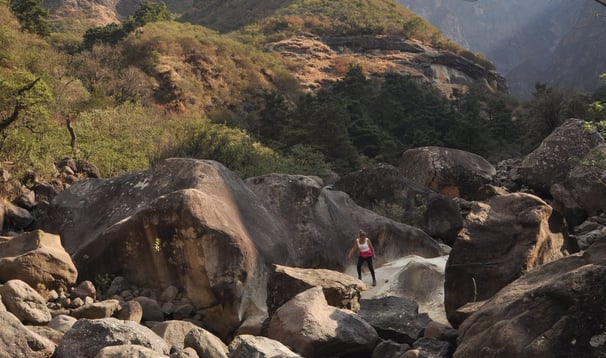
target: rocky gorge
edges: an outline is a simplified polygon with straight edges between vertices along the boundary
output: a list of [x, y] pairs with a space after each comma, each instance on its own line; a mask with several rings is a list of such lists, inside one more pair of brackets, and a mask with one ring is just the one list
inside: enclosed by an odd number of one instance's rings
[[[451, 148], [423, 147], [404, 152], [398, 167], [380, 163], [332, 180], [311, 176], [274, 174], [242, 179], [219, 162], [184, 158], [166, 159], [148, 170], [103, 180], [91, 164], [69, 158], [56, 163], [56, 180], [48, 183], [31, 174], [19, 184], [3, 171], [2, 193], [20, 192], [15, 200], [3, 202], [3, 236], [0, 240], [0, 321], [0, 357], [488, 357], [600, 357], [606, 355], [605, 301], [606, 227], [604, 170], [590, 160], [604, 148], [604, 140], [597, 132], [585, 129], [581, 120], [570, 119], [548, 136], [536, 150], [525, 157], [492, 164], [477, 155]], [[360, 228], [365, 228], [376, 249], [377, 287], [370, 286], [367, 273], [358, 281], [353, 262], [345, 256]]]

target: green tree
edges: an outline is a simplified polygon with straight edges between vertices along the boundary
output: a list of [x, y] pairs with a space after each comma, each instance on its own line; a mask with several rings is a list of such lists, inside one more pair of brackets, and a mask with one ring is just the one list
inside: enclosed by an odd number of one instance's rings
[[135, 12], [133, 16], [128, 18], [125, 22], [124, 27], [127, 33], [134, 31], [137, 27], [141, 27], [148, 23], [160, 21], [171, 21], [172, 16], [165, 3], [156, 3], [149, 0], [144, 0]]
[[328, 162], [333, 164], [334, 169], [341, 173], [357, 169], [360, 163], [358, 152], [351, 140], [348, 130], [350, 118], [346, 102], [340, 97], [332, 93], [329, 89], [319, 91], [316, 95], [307, 95], [300, 101], [298, 110], [294, 117], [295, 125], [295, 131], [291, 132], [287, 140], [290, 145], [301, 144], [310, 146], [322, 152]]
[[20, 23], [22, 30], [42, 36], [50, 36], [50, 26], [47, 20], [50, 16], [49, 12], [40, 6], [43, 0], [10, 0], [10, 6], [11, 10]]
[[172, 19], [172, 15], [164, 3], [156, 3], [146, 0], [141, 3], [139, 7], [135, 12], [133, 16], [130, 16], [121, 24], [112, 23], [103, 27], [95, 27], [87, 30], [83, 37], [83, 48], [89, 50], [97, 43], [106, 43], [114, 45], [125, 39], [128, 34], [145, 25], [148, 23], [160, 21], [168, 21]]
[[560, 125], [563, 121], [565, 97], [564, 94], [553, 88], [547, 87], [547, 85], [538, 82], [535, 86], [535, 91], [532, 98], [528, 103], [528, 122], [531, 132], [535, 137], [535, 141], [540, 141], [548, 135]]

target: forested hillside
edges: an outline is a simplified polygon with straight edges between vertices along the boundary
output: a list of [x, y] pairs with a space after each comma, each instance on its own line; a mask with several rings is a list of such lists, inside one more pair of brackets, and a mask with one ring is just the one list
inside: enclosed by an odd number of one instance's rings
[[[439, 31], [393, 1], [281, 1], [235, 6], [229, 2], [200, 2], [189, 8], [185, 2], [168, 2], [173, 12], [163, 3], [143, 2], [126, 16], [111, 7], [112, 3], [89, 1], [85, 13], [56, 2], [46, 11], [38, 0], [27, 1], [25, 8], [4, 0], [0, 2], [0, 40], [3, 50], [0, 54], [0, 159], [18, 175], [30, 169], [52, 176], [52, 163], [66, 156], [92, 161], [106, 177], [147, 168], [162, 157], [183, 156], [218, 160], [244, 177], [270, 172], [326, 175], [329, 169], [342, 174], [376, 161], [396, 162], [403, 150], [424, 145], [440, 145], [472, 151], [494, 161], [524, 155], [567, 116], [587, 116], [587, 107], [597, 98], [581, 97], [568, 100], [548, 87], [537, 88], [533, 101], [520, 104], [487, 80], [492, 64], [450, 42]], [[303, 86], [303, 67], [315, 66], [318, 57], [327, 64], [313, 88]], [[316, 48], [299, 52], [274, 50], [288, 41], [309, 41]], [[90, 22], [93, 6], [104, 6], [106, 17], [96, 25]], [[208, 26], [189, 24], [185, 20]]]

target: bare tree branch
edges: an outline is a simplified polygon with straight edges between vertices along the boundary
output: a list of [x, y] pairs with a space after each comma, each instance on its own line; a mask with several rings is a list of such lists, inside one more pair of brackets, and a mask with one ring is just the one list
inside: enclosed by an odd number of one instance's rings
[[604, 6], [606, 6], [606, 0], [593, 0], [596, 2]]
[[72, 119], [68, 116], [66, 119], [66, 124], [68, 131], [70, 134], [71, 140], [70, 145], [73, 151], [77, 150], [76, 149], [76, 141], [77, 139], [75, 131], [71, 124], [72, 124]]

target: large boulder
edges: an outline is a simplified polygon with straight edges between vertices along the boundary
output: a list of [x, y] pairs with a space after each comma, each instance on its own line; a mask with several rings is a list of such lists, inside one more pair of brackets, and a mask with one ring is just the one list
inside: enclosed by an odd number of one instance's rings
[[388, 164], [380, 163], [343, 176], [333, 185], [333, 189], [343, 191], [349, 194], [356, 203], [375, 212], [406, 224], [420, 227], [432, 237], [441, 239], [446, 242], [451, 243], [455, 240], [458, 232], [462, 227], [463, 221], [458, 205], [451, 199], [435, 192], [404, 177], [397, 167]]
[[184, 347], [189, 348], [193, 348], [200, 357], [206, 357], [227, 358], [228, 354], [228, 348], [219, 338], [202, 328], [198, 327], [190, 330], [184, 337]]
[[93, 319], [81, 319], [76, 322], [69, 331], [66, 332], [61, 343], [57, 349], [56, 354], [57, 358], [92, 358], [105, 347], [111, 346], [131, 344], [142, 346], [161, 354], [168, 355], [170, 348], [165, 341], [148, 328], [132, 321], [122, 321], [114, 318]]
[[96, 358], [130, 358], [134, 357], [141, 358], [168, 358], [168, 356], [164, 354], [155, 351], [149, 348], [143, 346], [130, 344], [121, 345], [109, 346], [102, 349], [93, 357]]
[[186, 335], [193, 329], [197, 329], [199, 327], [188, 321], [172, 320], [161, 322], [151, 327], [152, 331], [154, 332], [172, 346], [180, 349], [184, 348], [184, 343]]
[[362, 299], [361, 304], [360, 317], [373, 326], [376, 330], [381, 338], [385, 340], [391, 340], [398, 343], [405, 343], [411, 345], [418, 339], [421, 338], [425, 327], [431, 321], [429, 317], [426, 313], [419, 313], [418, 306], [413, 300], [394, 296], [386, 296], [386, 297], [371, 299]]
[[341, 271], [349, 264], [346, 260], [346, 253], [357, 236], [359, 228], [363, 228], [371, 239], [378, 254], [387, 259], [400, 257], [409, 254], [415, 254], [425, 257], [441, 256], [442, 251], [437, 242], [421, 230], [414, 227], [396, 222], [357, 205], [350, 196], [343, 192], [334, 190], [329, 186], [323, 186], [321, 179], [307, 176], [278, 174], [270, 174], [247, 179], [246, 183], [268, 209], [277, 219], [276, 223], [285, 229], [288, 240], [292, 246], [293, 264], [288, 266], [316, 268], [323, 268]]
[[494, 196], [484, 203], [476, 202], [467, 216], [465, 225], [453, 247], [446, 265], [445, 274], [445, 308], [448, 320], [455, 328], [465, 319], [457, 314], [456, 310], [467, 303], [488, 299], [505, 286], [523, 274], [540, 265], [562, 257], [562, 247], [564, 243], [562, 218], [543, 200], [531, 194], [517, 193], [500, 196]]
[[375, 346], [380, 342], [376, 331], [356, 314], [351, 311], [332, 307], [326, 301], [321, 287], [315, 287], [299, 294], [278, 309], [271, 318], [268, 328], [267, 337], [277, 340], [290, 347], [294, 351], [302, 356], [311, 358], [318, 357], [367, 355], [371, 354]]
[[474, 200], [481, 186], [490, 183], [496, 173], [495, 167], [483, 158], [475, 154], [456, 149], [437, 147], [421, 147], [405, 151], [400, 158], [399, 169], [404, 176], [418, 184], [443, 194], [451, 198], [460, 197], [469, 200]]
[[301, 358], [301, 356], [293, 352], [285, 345], [275, 340], [266, 337], [249, 335], [237, 335], [229, 346], [229, 358], [246, 358], [250, 357], [263, 358], [281, 357], [282, 358]]
[[0, 310], [0, 357], [8, 357], [49, 358], [53, 356], [56, 347], [54, 343], [48, 339], [41, 336], [29, 330], [12, 314], [8, 312]]
[[23, 322], [40, 325], [49, 323], [52, 318], [50, 311], [47, 307], [45, 299], [36, 291], [26, 283], [20, 280], [11, 280], [0, 286], [0, 296], [7, 310], [12, 313]]
[[544, 265], [519, 278], [504, 288], [459, 326], [458, 346], [453, 357], [485, 357], [489, 356], [512, 357], [606, 357], [606, 333], [604, 327], [606, 319], [606, 241], [602, 240], [593, 244], [584, 254], [575, 254]]
[[322, 288], [325, 297], [329, 305], [339, 308], [346, 308], [355, 312], [359, 311], [361, 291], [365, 290], [365, 285], [360, 281], [351, 276], [335, 271], [323, 269], [308, 269], [288, 267], [279, 265], [274, 265], [274, 270], [271, 272], [267, 287], [267, 302], [268, 314], [271, 315], [275, 310], [300, 293], [313, 287], [318, 286]]
[[538, 148], [524, 158], [518, 170], [521, 182], [531, 188], [544, 194], [548, 194], [553, 184], [564, 182], [572, 169], [577, 165], [579, 160], [587, 156], [593, 148], [605, 141], [596, 130], [588, 130], [584, 125], [584, 121], [577, 119], [569, 119], [545, 138]]
[[575, 226], [579, 224], [581, 220], [589, 216], [597, 215], [604, 211], [604, 203], [606, 200], [606, 171], [603, 163], [606, 156], [606, 144], [599, 144], [595, 148], [572, 167], [567, 176], [562, 182], [554, 183], [550, 188], [550, 192], [560, 209], [566, 216], [569, 223]]
[[71, 258], [63, 247], [59, 236], [38, 230], [21, 234], [0, 242], [0, 283], [13, 279], [19, 279], [34, 287], [41, 285], [47, 289], [54, 289], [71, 287], [76, 281], [78, 274], [76, 267]]
[[170, 286], [179, 287], [196, 308], [211, 310], [218, 315], [205, 315], [205, 325], [225, 338], [239, 325], [244, 293], [252, 282], [264, 276], [256, 273], [268, 262], [289, 262], [289, 256], [284, 234], [253, 194], [236, 175], [217, 162], [188, 159], [166, 159], [147, 171], [133, 173], [107, 180], [91, 179], [80, 181], [55, 197], [41, 225], [47, 230], [61, 235], [66, 249], [72, 256], [82, 279], [93, 279], [99, 275], [111, 274], [125, 277], [131, 283], [161, 291]]
[[375, 270], [379, 285], [363, 292], [361, 297], [365, 300], [390, 296], [412, 299], [419, 307], [419, 311], [427, 313], [432, 320], [447, 324], [444, 308], [444, 277], [445, 267], [448, 256], [428, 259], [412, 255], [389, 262]]

